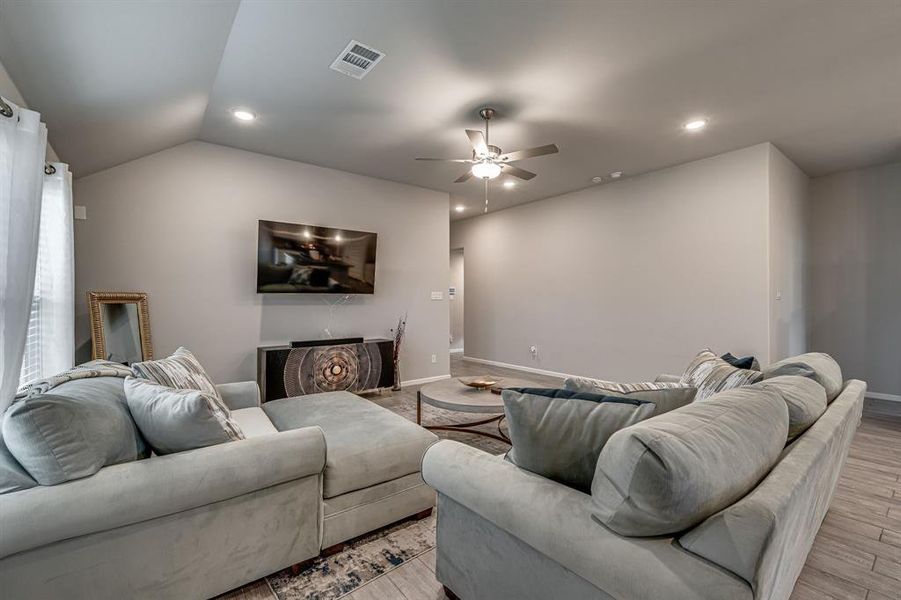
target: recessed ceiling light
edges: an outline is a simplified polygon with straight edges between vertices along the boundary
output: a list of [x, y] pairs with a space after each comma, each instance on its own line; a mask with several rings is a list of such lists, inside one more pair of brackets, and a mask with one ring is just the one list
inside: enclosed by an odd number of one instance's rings
[[503, 185], [505, 188], [511, 188], [515, 187], [516, 183], [515, 182], [511, 180], [508, 180], [504, 182]]
[[603, 177], [599, 176], [595, 176], [590, 180], [594, 183], [600, 183], [603, 181]]
[[342, 241], [342, 238], [340, 234], [336, 234], [334, 237], [334, 239], [337, 243], [338, 242]]
[[233, 109], [232, 113], [235, 118], [241, 121], [252, 121], [256, 119], [256, 114], [250, 111], [243, 109]]
[[465, 210], [465, 206], [463, 205], [459, 205], [455, 206], [455, 211], [458, 212], [462, 212]]
[[610, 173], [610, 177], [614, 179], [618, 179], [618, 178], [622, 177], [623, 173], [622, 171], [615, 171]]
[[707, 126], [708, 122], [707, 118], [700, 118], [691, 120], [683, 124], [683, 129], [687, 131], [698, 131], [703, 129]]

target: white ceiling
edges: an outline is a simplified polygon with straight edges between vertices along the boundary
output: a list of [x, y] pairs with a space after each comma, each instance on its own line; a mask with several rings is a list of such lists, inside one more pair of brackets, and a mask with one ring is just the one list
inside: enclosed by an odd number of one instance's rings
[[[29, 104], [44, 114], [54, 148], [79, 177], [195, 138], [216, 143], [450, 192], [471, 207], [462, 217], [478, 210], [484, 190], [478, 180], [453, 185], [462, 165], [413, 162], [415, 156], [467, 157], [470, 149], [462, 129], [480, 127], [477, 109], [487, 104], [499, 109], [490, 137], [506, 151], [556, 142], [561, 153], [517, 163], [540, 175], [507, 191], [492, 183], [492, 208], [540, 199], [589, 186], [593, 176], [620, 170], [632, 175], [771, 140], [811, 176], [901, 159], [901, 0], [796, 0], [781, 2], [712, 2], [708, 1], [584, 2], [302, 1], [116, 1], [0, 2], [0, 58]], [[384, 52], [387, 56], [364, 80], [354, 80], [328, 69], [330, 64], [352, 37]], [[710, 127], [701, 134], [685, 134], [679, 124], [696, 114], [710, 118]], [[237, 123], [228, 112], [236, 106], [248, 107], [261, 117], [252, 124]]]

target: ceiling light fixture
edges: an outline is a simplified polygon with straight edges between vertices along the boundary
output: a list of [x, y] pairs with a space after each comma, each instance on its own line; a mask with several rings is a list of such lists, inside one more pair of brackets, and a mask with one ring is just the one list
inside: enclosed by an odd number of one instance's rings
[[232, 109], [232, 115], [238, 120], [247, 122], [252, 121], [256, 119], [256, 114], [250, 111], [243, 109]]
[[618, 179], [618, 178], [622, 177], [623, 173], [622, 171], [615, 171], [610, 173], [610, 177], [614, 179]]
[[515, 187], [516, 183], [512, 180], [508, 180], [503, 183], [504, 187], [509, 189]]
[[455, 211], [459, 213], [459, 212], [463, 212], [465, 210], [465, 206], [463, 205], [458, 205], [456, 206], [455, 207]]
[[334, 239], [337, 243], [338, 242], [342, 241], [342, 238], [340, 234], [336, 234], [334, 237]]
[[488, 160], [483, 160], [472, 165], [471, 170], [473, 176], [484, 179], [493, 179], [499, 176], [501, 172], [501, 166]]
[[603, 181], [603, 177], [599, 176], [596, 176], [592, 177], [591, 181], [596, 184], [600, 183]]
[[695, 131], [699, 131], [705, 128], [708, 123], [708, 119], [704, 118], [700, 118], [691, 120], [683, 124], [683, 129], [690, 132]]

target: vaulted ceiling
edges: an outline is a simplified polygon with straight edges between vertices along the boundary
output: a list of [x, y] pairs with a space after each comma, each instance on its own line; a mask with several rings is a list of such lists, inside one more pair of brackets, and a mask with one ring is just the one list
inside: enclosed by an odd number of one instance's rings
[[[484, 192], [479, 181], [454, 184], [462, 165], [413, 162], [415, 156], [467, 157], [470, 151], [463, 129], [481, 126], [477, 110], [486, 104], [498, 109], [491, 140], [506, 151], [556, 142], [561, 153], [518, 163], [539, 176], [508, 190], [492, 182], [492, 206], [498, 208], [592, 186], [592, 177], [620, 170], [629, 176], [770, 140], [811, 176], [901, 159], [901, 0], [748, 2], [670, 1], [631, 2], [491, 1], [474, 2], [361, 0], [357, 1], [94, 1], [26, 2], [2, 0], [0, 7], [0, 58], [30, 106], [43, 113], [54, 148], [79, 177], [191, 140], [201, 140], [449, 192], [476, 208]], [[328, 66], [352, 38], [384, 51], [386, 57], [361, 81], [329, 70]], [[706, 131], [693, 135], [680, 130], [684, 120], [701, 115], [711, 120]], [[229, 111], [244, 106], [260, 115], [254, 123], [239, 123]]]

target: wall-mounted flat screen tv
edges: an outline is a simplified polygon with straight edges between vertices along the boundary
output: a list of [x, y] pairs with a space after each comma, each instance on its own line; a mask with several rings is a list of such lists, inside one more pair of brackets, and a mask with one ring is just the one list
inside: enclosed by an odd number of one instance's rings
[[260, 220], [258, 240], [257, 293], [374, 294], [374, 287], [377, 238], [376, 233], [300, 224], [293, 224]]

